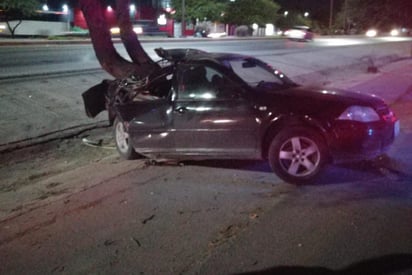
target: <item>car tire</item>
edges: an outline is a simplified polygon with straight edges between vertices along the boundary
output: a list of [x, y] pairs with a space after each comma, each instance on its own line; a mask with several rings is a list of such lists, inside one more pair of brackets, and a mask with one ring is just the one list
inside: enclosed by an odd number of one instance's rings
[[113, 134], [116, 146], [117, 151], [118, 151], [122, 158], [127, 159], [129, 160], [138, 158], [138, 155], [132, 146], [130, 142], [129, 135], [124, 126], [123, 122], [117, 118], [114, 120], [113, 129]]
[[324, 140], [320, 135], [310, 128], [298, 127], [294, 128], [288, 129], [282, 131], [274, 137], [269, 148], [268, 155], [269, 162], [272, 169], [281, 179], [287, 182], [295, 184], [305, 184], [312, 183], [315, 178], [318, 177], [327, 160], [327, 151]]

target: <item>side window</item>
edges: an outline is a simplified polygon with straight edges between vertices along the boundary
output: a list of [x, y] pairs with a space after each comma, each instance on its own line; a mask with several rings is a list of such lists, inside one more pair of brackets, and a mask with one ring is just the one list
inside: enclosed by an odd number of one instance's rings
[[240, 85], [236, 83], [226, 76], [218, 73], [212, 76], [212, 84], [214, 88], [216, 95], [216, 99], [219, 100], [232, 100], [239, 99], [243, 98], [243, 90]]
[[179, 67], [178, 78], [178, 100], [206, 100], [215, 99], [216, 95], [213, 89], [211, 81], [210, 72], [208, 72], [208, 68], [203, 65], [182, 65]]
[[178, 90], [179, 92], [178, 99], [183, 100], [227, 100], [240, 99], [242, 94], [240, 86], [231, 80], [226, 76], [217, 70], [211, 67], [202, 65], [181, 65], [178, 75]]

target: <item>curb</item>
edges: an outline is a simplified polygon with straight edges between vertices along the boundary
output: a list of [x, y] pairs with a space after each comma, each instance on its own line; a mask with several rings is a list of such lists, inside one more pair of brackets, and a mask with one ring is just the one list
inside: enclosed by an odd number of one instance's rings
[[39, 136], [25, 139], [11, 142], [4, 144], [0, 144], [0, 153], [7, 153], [16, 150], [37, 145], [46, 143], [51, 141], [73, 137], [78, 135], [86, 131], [92, 130], [98, 128], [102, 128], [109, 127], [108, 120], [104, 121], [98, 121], [93, 123], [74, 126], [64, 129], [57, 130], [52, 132], [46, 133]]
[[[151, 43], [168, 41], [169, 42], [177, 42], [198, 41], [209, 42], [221, 40], [229, 41], [246, 40], [264, 40], [287, 39], [284, 37], [280, 37], [276, 36], [270, 37], [241, 37], [227, 36], [229, 37], [215, 38], [208, 38], [186, 37], [171, 37], [157, 38], [146, 37], [138, 38], [139, 42], [144, 43]], [[0, 38], [0, 47], [5, 46], [44, 45], [52, 44], [57, 45], [82, 44], [92, 44], [91, 40], [90, 38], [74, 39], [50, 40], [48, 39], [23, 39], [19, 40], [19, 38], [11, 39], [13, 38], [6, 38], [4, 39]], [[115, 37], [111, 39], [115, 44], [122, 43], [121, 39], [119, 37]]]

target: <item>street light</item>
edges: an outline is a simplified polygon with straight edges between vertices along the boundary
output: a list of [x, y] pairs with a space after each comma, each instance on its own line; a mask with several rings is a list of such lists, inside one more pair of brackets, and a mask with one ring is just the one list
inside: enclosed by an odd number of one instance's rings
[[135, 20], [136, 14], [136, 8], [135, 4], [130, 4], [129, 8], [129, 12], [131, 14], [129, 14], [131, 19], [134, 20]]
[[288, 13], [288, 11], [285, 11], [284, 14], [285, 17], [287, 17]]
[[45, 11], [49, 11], [48, 5], [46, 4], [45, 3], [42, 7], [42, 10]]
[[64, 14], [66, 14], [67, 18], [67, 30], [69, 33], [70, 29], [70, 13], [69, 8], [67, 4], [63, 4], [62, 9]]

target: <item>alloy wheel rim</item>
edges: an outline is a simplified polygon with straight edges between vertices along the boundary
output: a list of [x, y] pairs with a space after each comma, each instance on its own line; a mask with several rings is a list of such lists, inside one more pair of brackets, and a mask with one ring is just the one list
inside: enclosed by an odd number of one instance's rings
[[118, 147], [121, 152], [125, 153], [128, 151], [129, 145], [129, 141], [128, 143], [129, 136], [127, 132], [125, 132], [124, 127], [122, 123], [118, 123], [116, 127], [116, 140]]
[[293, 137], [284, 142], [280, 148], [279, 155], [279, 161], [282, 169], [290, 175], [297, 177], [302, 177], [307, 176], [311, 174], [318, 169], [320, 162], [321, 157], [319, 148], [316, 143], [312, 140], [306, 137], [301, 137]]

